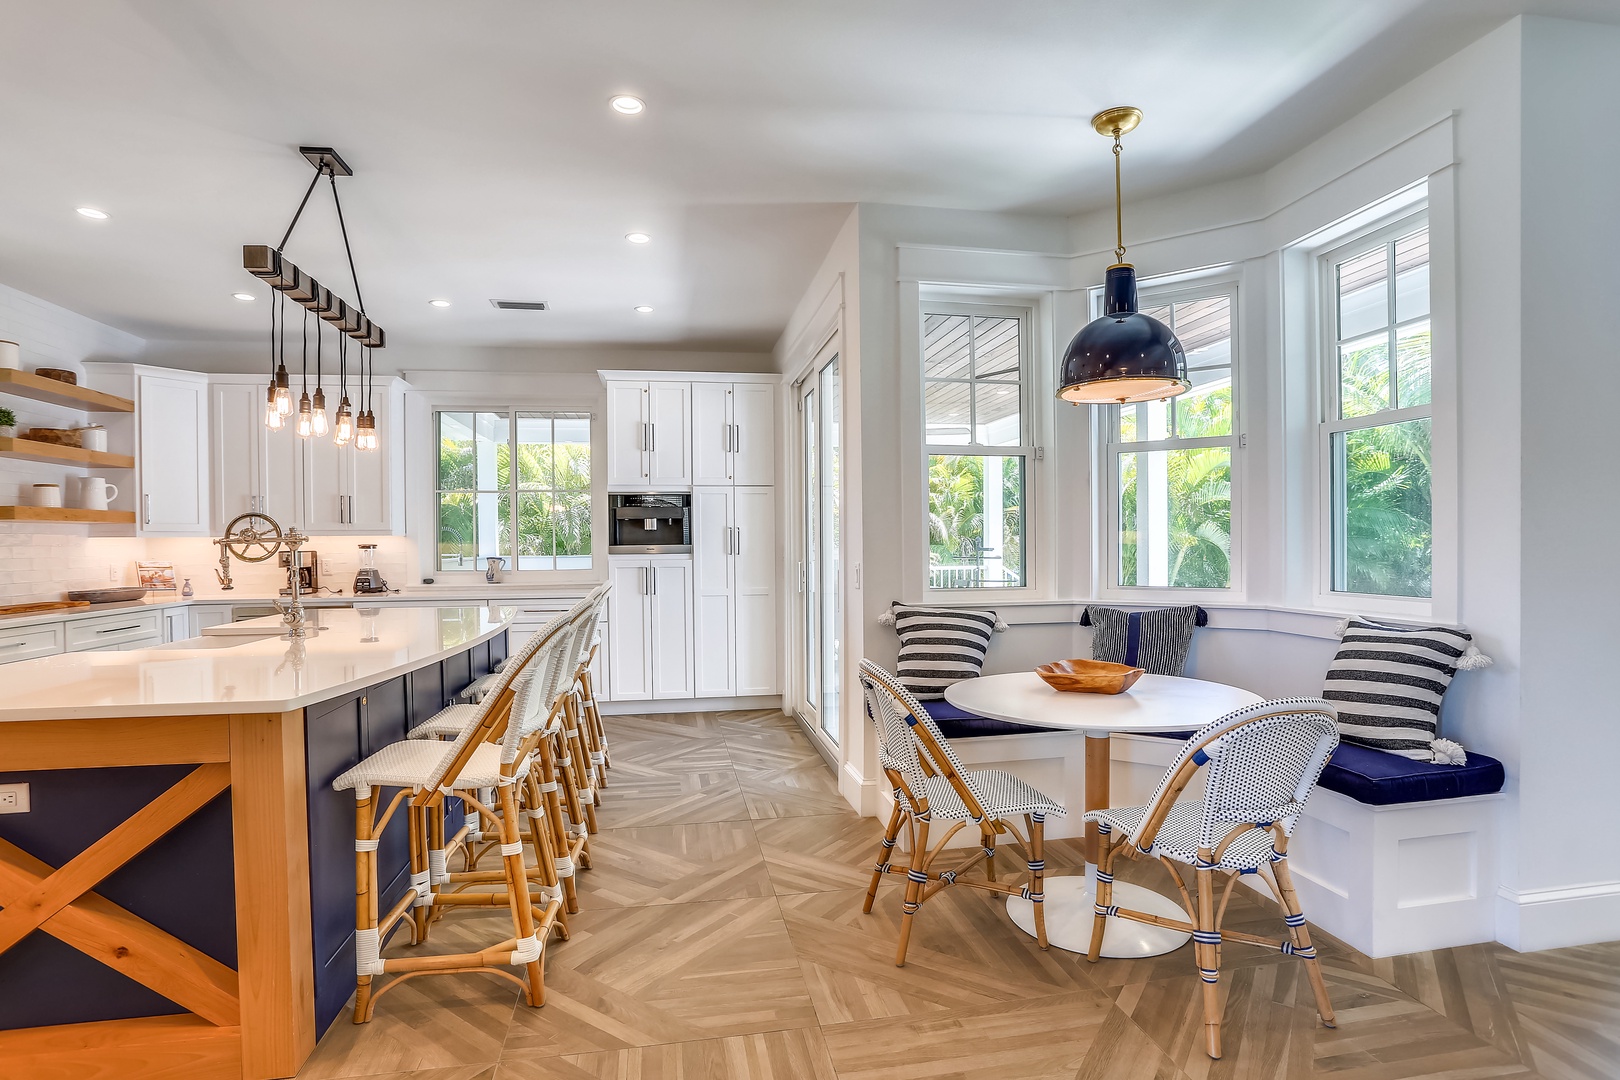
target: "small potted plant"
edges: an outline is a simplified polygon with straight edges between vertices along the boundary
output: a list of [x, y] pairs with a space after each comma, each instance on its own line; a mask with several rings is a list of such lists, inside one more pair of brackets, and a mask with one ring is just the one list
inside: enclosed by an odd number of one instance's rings
[[16, 418], [15, 413], [7, 407], [0, 407], [0, 437], [7, 438], [13, 438], [17, 437]]

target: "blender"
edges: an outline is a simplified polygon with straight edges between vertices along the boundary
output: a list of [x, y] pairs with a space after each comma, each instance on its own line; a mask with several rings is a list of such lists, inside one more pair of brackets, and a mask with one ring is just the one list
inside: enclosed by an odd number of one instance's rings
[[389, 585], [382, 577], [376, 565], [376, 543], [359, 544], [360, 558], [360, 566], [355, 579], [353, 590], [356, 595], [386, 593], [391, 591]]

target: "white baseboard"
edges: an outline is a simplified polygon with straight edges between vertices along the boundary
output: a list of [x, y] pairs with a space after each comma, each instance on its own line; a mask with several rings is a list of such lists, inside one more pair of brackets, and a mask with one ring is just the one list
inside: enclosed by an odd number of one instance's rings
[[725, 711], [763, 709], [783, 709], [784, 701], [780, 695], [763, 696], [642, 700], [628, 701], [599, 701], [599, 711], [605, 715], [658, 715], [674, 713]]
[[1498, 940], [1518, 951], [1527, 952], [1620, 940], [1620, 880], [1560, 888], [1516, 891], [1502, 886], [1497, 893]]

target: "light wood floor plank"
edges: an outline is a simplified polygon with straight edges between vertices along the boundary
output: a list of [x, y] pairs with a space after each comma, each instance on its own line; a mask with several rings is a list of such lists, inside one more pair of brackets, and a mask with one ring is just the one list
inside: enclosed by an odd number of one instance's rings
[[498, 1080], [837, 1080], [821, 1032], [813, 1027], [709, 1040], [667, 1044], [591, 1054], [546, 1058], [513, 1053], [503, 1058]]
[[585, 908], [639, 906], [769, 896], [774, 890], [754, 828], [749, 821], [725, 821], [631, 828], [610, 828], [591, 838], [592, 870], [577, 877], [580, 901]]

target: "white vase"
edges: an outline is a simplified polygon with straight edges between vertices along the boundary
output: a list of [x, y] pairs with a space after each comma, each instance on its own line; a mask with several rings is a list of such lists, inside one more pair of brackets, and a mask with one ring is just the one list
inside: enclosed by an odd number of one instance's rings
[[0, 425], [0, 438], [17, 438], [17, 427], [13, 425]]

